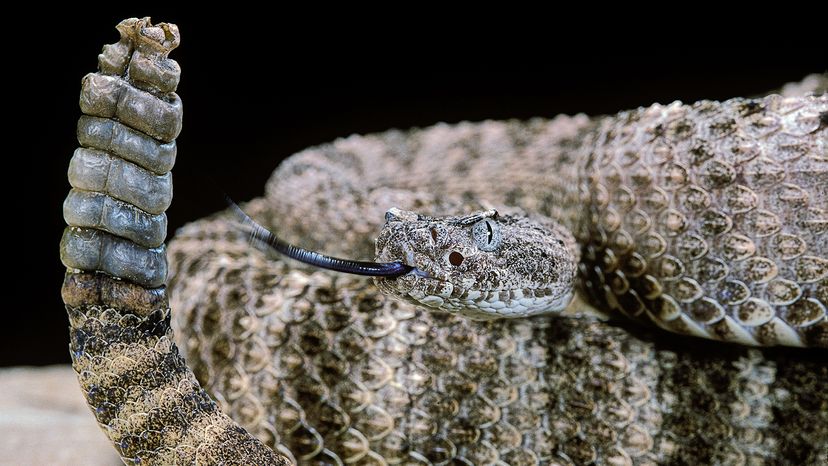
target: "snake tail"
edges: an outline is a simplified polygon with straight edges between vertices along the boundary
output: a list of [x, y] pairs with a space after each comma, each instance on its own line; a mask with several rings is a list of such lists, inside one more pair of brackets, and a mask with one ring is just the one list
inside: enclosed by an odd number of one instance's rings
[[219, 405], [206, 394], [173, 343], [166, 287], [167, 265], [165, 245], [167, 220], [164, 212], [172, 200], [171, 170], [176, 158], [176, 139], [182, 127], [182, 104], [176, 90], [180, 76], [180, 66], [167, 56], [181, 41], [177, 26], [169, 24], [152, 25], [149, 18], [130, 18], [117, 25], [121, 38], [117, 43], [105, 46], [99, 57], [99, 71], [83, 77], [80, 99], [81, 111], [77, 133], [80, 146], [73, 155], [67, 174], [72, 188], [63, 205], [67, 225], [60, 246], [61, 260], [68, 269], [61, 291], [70, 321], [70, 350], [74, 368], [87, 401], [96, 418], [126, 464], [290, 464], [290, 460], [274, 452], [221, 412]]

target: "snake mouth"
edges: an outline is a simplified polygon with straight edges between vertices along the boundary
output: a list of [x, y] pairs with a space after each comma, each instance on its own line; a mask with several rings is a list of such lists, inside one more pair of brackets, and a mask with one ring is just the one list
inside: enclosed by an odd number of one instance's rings
[[397, 258], [393, 260], [409, 270], [406, 273], [393, 276], [374, 276], [374, 282], [382, 292], [407, 300], [418, 301], [415, 296], [418, 290], [437, 290], [445, 286], [452, 286], [448, 281], [438, 278], [428, 266], [424, 264], [419, 264], [410, 257], [408, 258]]
[[415, 266], [411, 266], [412, 268], [408, 273], [409, 275], [413, 275], [421, 279], [435, 280], [439, 282], [439, 279], [432, 277], [427, 271]]
[[374, 276], [375, 280], [382, 281], [394, 282], [406, 277], [413, 277], [420, 280], [428, 280], [440, 282], [444, 281], [437, 278], [427, 271], [425, 267], [416, 265], [404, 260], [398, 260], [392, 262], [399, 263], [408, 270], [404, 273], [396, 275], [380, 276]]

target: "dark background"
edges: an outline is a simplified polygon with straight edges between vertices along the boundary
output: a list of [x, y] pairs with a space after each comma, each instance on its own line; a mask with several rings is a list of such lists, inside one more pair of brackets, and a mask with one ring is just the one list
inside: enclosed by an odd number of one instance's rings
[[[345, 20], [330, 25], [292, 15], [275, 18], [248, 11], [213, 11], [209, 17], [196, 18], [165, 9], [147, 12], [121, 9], [111, 12], [81, 11], [64, 16], [37, 12], [21, 13], [12, 23], [21, 30], [6, 33], [6, 75], [11, 78], [3, 89], [8, 121], [5, 125], [6, 261], [0, 366], [69, 362], [67, 322], [59, 292], [64, 270], [58, 258], [58, 245], [63, 227], [61, 204], [69, 188], [65, 172], [76, 143], [74, 132], [79, 112], [77, 101], [81, 76], [96, 69], [96, 57], [103, 44], [117, 41], [115, 23], [138, 12], [180, 25], [182, 44], [172, 55], [184, 69], [179, 91], [185, 106], [184, 129], [178, 141], [178, 160], [174, 171], [175, 199], [168, 213], [171, 235], [180, 225], [222, 208], [224, 191], [240, 201], [260, 195], [271, 171], [281, 159], [303, 148], [351, 134], [466, 120], [521, 118], [583, 112], [594, 116], [650, 104], [755, 95], [828, 68], [823, 37], [803, 37], [798, 30], [783, 34], [739, 24], [698, 23], [688, 30], [668, 22], [649, 25], [636, 37], [623, 30], [603, 30], [599, 36], [585, 29], [554, 33], [564, 20], [538, 25], [505, 18], [472, 24], [472, 31], [458, 29], [470, 19], [415, 21], [403, 26], [397, 15], [363, 25]], [[740, 31], [732, 38], [710, 37], [711, 30], [732, 27], [750, 29], [750, 41]]]

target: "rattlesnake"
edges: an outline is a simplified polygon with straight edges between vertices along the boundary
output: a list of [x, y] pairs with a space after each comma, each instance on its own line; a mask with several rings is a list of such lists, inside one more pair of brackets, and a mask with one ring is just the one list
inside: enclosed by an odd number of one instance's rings
[[[68, 226], [60, 248], [68, 270], [62, 293], [70, 316], [73, 365], [95, 416], [127, 463], [360, 464], [569, 464], [824, 462], [828, 459], [828, 367], [823, 350], [759, 349], [684, 337], [624, 322], [642, 319], [670, 331], [753, 345], [828, 346], [828, 252], [825, 248], [828, 219], [828, 96], [781, 97], [652, 106], [592, 120], [582, 115], [545, 120], [465, 123], [347, 138], [294, 155], [275, 171], [263, 197], [243, 205], [245, 212], [291, 242], [333, 254], [401, 261], [429, 276], [368, 279], [313, 270], [255, 249], [227, 211], [184, 227], [165, 252], [165, 210], [171, 199], [170, 175], [181, 118], [177, 65], [166, 56], [178, 43], [177, 27], [133, 19], [120, 23], [121, 42], [103, 49], [99, 72], [83, 79], [78, 149], [69, 168], [72, 191], [63, 207]], [[497, 319], [466, 301], [535, 315], [538, 298], [559, 315]], [[597, 304], [594, 309], [578, 298], [562, 311], [569, 294], [538, 284], [574, 281], [576, 257], [581, 295]], [[187, 369], [171, 337], [170, 318], [193, 371]], [[171, 312], [163, 286], [169, 256]], [[233, 419], [227, 417], [200, 387], [197, 378]]]

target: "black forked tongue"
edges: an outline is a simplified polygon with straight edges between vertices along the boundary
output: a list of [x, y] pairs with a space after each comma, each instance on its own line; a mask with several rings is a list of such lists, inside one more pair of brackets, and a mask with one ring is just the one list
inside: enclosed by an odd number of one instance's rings
[[392, 278], [403, 275], [415, 269], [415, 268], [399, 262], [381, 263], [347, 260], [323, 255], [316, 252], [303, 249], [287, 243], [281, 240], [271, 232], [253, 220], [231, 199], [227, 197], [227, 202], [241, 222], [247, 226], [251, 237], [264, 243], [283, 255], [306, 264], [334, 271], [366, 276], [375, 276]]

